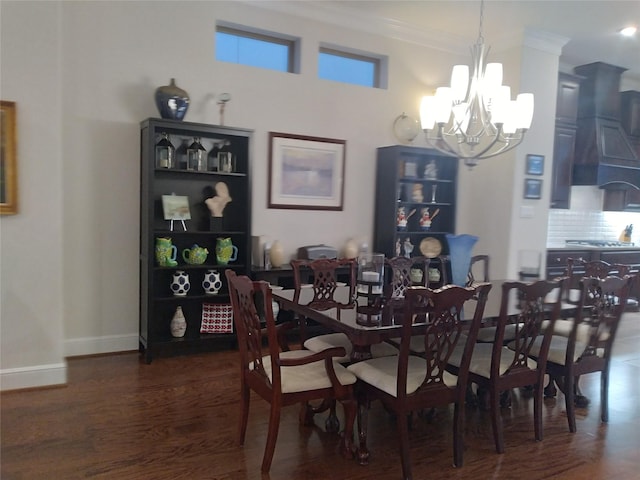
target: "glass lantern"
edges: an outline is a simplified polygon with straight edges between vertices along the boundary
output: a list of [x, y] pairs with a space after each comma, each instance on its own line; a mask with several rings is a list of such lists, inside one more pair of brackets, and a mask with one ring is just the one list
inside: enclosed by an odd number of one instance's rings
[[170, 141], [167, 132], [162, 132], [160, 141], [156, 145], [155, 150], [156, 164], [156, 168], [162, 168], [169, 169], [175, 167], [175, 149], [173, 145]]
[[378, 253], [363, 253], [358, 258], [357, 292], [361, 295], [368, 296], [370, 303], [376, 297], [382, 295], [383, 291], [384, 271], [384, 262], [385, 258], [384, 254]]
[[230, 149], [230, 145], [231, 145], [229, 141], [225, 141], [218, 155], [218, 171], [227, 173], [231, 173], [235, 171], [235, 160], [233, 155]]
[[207, 164], [206, 151], [200, 142], [200, 137], [194, 137], [194, 141], [189, 147], [187, 151], [187, 170], [206, 171], [207, 169]]

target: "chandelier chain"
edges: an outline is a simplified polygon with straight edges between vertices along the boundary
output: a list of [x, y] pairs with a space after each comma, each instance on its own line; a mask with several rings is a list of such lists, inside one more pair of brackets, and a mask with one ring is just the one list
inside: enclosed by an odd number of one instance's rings
[[480, 11], [479, 31], [478, 36], [478, 43], [480, 44], [484, 44], [483, 30], [484, 10], [484, 0], [481, 0]]

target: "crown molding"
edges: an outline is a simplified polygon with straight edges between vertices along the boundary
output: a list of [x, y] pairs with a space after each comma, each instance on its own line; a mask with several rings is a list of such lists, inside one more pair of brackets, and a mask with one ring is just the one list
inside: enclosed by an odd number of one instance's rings
[[469, 53], [469, 46], [473, 44], [474, 38], [464, 37], [444, 31], [421, 29], [412, 24], [388, 17], [379, 16], [360, 9], [342, 6], [337, 6], [331, 2], [285, 1], [264, 1], [249, 0], [241, 2], [253, 7], [314, 20], [331, 25], [381, 36], [434, 49], [447, 53], [462, 55]]

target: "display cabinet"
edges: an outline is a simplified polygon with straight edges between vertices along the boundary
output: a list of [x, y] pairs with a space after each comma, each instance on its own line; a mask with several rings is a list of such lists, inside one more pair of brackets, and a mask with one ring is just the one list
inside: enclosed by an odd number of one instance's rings
[[[249, 274], [251, 257], [250, 145], [252, 130], [151, 118], [141, 122], [140, 294], [139, 343], [147, 363], [155, 356], [205, 351], [235, 344], [228, 291], [224, 270], [230, 268], [241, 274]], [[186, 322], [186, 332], [171, 327], [177, 311], [182, 313]]]
[[432, 149], [407, 146], [389, 146], [377, 148], [376, 193], [374, 224], [374, 252], [384, 253], [386, 257], [401, 256], [428, 256], [436, 264], [449, 254], [445, 234], [455, 232], [458, 159], [438, 152]]

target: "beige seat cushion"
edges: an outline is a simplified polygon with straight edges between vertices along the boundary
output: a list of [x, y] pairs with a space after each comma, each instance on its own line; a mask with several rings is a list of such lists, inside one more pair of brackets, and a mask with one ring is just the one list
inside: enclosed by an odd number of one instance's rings
[[[350, 362], [352, 349], [353, 349], [351, 342], [346, 334], [342, 333], [332, 333], [309, 338], [304, 343], [304, 347], [313, 352], [319, 352], [329, 348], [342, 347], [347, 351], [345, 357], [336, 357], [336, 361], [342, 363], [346, 363]], [[371, 353], [373, 358], [383, 357], [398, 354], [398, 349], [393, 346], [385, 343], [371, 345]]]
[[[553, 334], [554, 335], [565, 337], [569, 337], [574, 325], [574, 319], [557, 319], [554, 325]], [[591, 331], [591, 327], [585, 323], [578, 325], [576, 336], [576, 341], [585, 344], [589, 342], [589, 338]], [[604, 332], [601, 336], [601, 340], [606, 340], [608, 337], [608, 332]], [[543, 329], [547, 328], [549, 321], [544, 321], [542, 324]]]
[[[331, 388], [331, 383], [325, 368], [324, 360], [304, 365], [281, 367], [281, 384], [283, 393], [290, 393], [327, 388]], [[356, 377], [343, 366], [334, 359], [334, 368], [339, 382], [344, 385], [350, 385], [356, 383]], [[280, 353], [280, 358], [285, 359], [294, 359], [306, 357], [315, 353], [308, 350], [293, 350]], [[263, 357], [263, 364], [268, 377], [272, 381], [271, 357], [268, 355]], [[249, 366], [253, 369], [253, 364]]]
[[[389, 356], [358, 362], [351, 365], [346, 369], [355, 374], [361, 380], [393, 396], [397, 395], [398, 356]], [[408, 361], [407, 384], [406, 390], [407, 394], [414, 393], [426, 378], [426, 362], [423, 358], [415, 356], [409, 356]], [[457, 377], [445, 372], [443, 378], [446, 385], [451, 387], [457, 385]]]
[[[486, 343], [494, 343], [497, 327], [493, 326], [494, 327], [485, 327], [479, 329], [477, 338], [477, 342]], [[509, 324], [505, 326], [504, 343], [515, 339], [516, 331], [516, 324]]]
[[[491, 362], [493, 349], [493, 344], [487, 343], [475, 343], [469, 370], [470, 372], [489, 379], [490, 375]], [[502, 347], [502, 349], [499, 372], [502, 376], [512, 364], [514, 357], [514, 352], [507, 347]], [[462, 356], [464, 350], [462, 346], [457, 346], [454, 350], [449, 360], [449, 364], [459, 367], [461, 362]], [[536, 369], [537, 363], [532, 359], [528, 359], [527, 364], [530, 369]]]
[[[424, 335], [415, 335], [410, 338], [410, 342], [409, 347], [411, 352], [415, 353], [420, 355], [425, 353], [425, 346]], [[468, 337], [462, 332], [458, 341], [458, 345], [465, 345]], [[400, 345], [401, 341], [401, 338], [394, 338], [389, 340], [396, 345]]]
[[[553, 335], [551, 339], [550, 348], [548, 356], [548, 361], [561, 365], [565, 365], [566, 355], [566, 351], [568, 343], [568, 337], [557, 335]], [[577, 340], [574, 355], [574, 362], [579, 358], [586, 348], [586, 344]], [[535, 356], [539, 354], [542, 342], [542, 337], [536, 339], [533, 345], [532, 344], [531, 354]]]

